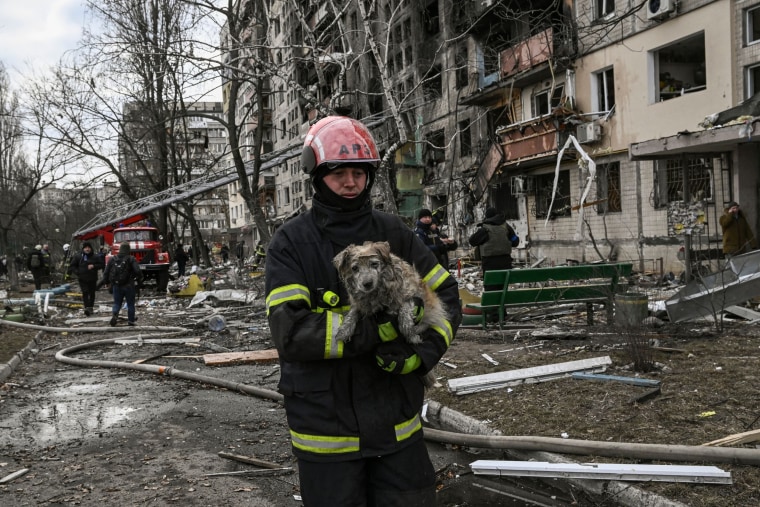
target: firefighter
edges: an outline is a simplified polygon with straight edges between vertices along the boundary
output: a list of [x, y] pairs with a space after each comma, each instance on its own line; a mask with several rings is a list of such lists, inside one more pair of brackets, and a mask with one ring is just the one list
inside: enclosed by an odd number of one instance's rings
[[[306, 137], [301, 161], [315, 191], [312, 209], [279, 226], [268, 246], [266, 268], [267, 315], [282, 367], [279, 390], [284, 396], [293, 452], [297, 456], [302, 500], [306, 506], [379, 505], [402, 505], [426, 506], [435, 504], [435, 474], [424, 443], [420, 415], [424, 394], [422, 376], [434, 367], [448, 348], [461, 319], [457, 283], [399, 217], [372, 209], [369, 195], [380, 159], [373, 137], [362, 123], [346, 117], [330, 116], [312, 125]], [[331, 260], [348, 245], [368, 241], [388, 241], [394, 254], [412, 263], [447, 306], [451, 317], [446, 326], [425, 330], [422, 344], [410, 347], [403, 338], [381, 333], [393, 324], [385, 314], [362, 320], [350, 342], [339, 342], [333, 338], [348, 308], [348, 300]]]

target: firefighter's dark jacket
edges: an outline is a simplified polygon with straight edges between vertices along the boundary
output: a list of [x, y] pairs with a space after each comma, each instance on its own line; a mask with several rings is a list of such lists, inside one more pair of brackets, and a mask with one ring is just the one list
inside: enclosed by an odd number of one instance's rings
[[[266, 268], [267, 312], [273, 340], [279, 353], [281, 368], [280, 392], [284, 395], [294, 454], [299, 458], [314, 461], [341, 461], [392, 453], [422, 438], [420, 414], [424, 395], [422, 376], [436, 365], [447, 349], [461, 320], [457, 281], [436, 262], [435, 256], [398, 217], [368, 208], [353, 213], [333, 213], [315, 200], [312, 209], [286, 223], [277, 230], [268, 249]], [[337, 272], [332, 263], [333, 256], [349, 244], [360, 244], [366, 241], [389, 241], [392, 252], [413, 264], [426, 282], [441, 298], [452, 317], [441, 326], [433, 326], [423, 333], [423, 343], [415, 347], [423, 363], [418, 371], [403, 375], [390, 374], [377, 367], [374, 349], [379, 340], [374, 319], [365, 319], [360, 325], [361, 333], [345, 344], [333, 338], [348, 308], [346, 291], [339, 283]], [[330, 297], [331, 293], [338, 294], [339, 300]]]

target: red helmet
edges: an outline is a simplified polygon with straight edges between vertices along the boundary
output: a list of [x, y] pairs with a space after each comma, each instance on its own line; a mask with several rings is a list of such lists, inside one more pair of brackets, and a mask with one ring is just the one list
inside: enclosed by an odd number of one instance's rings
[[303, 170], [312, 177], [319, 167], [325, 165], [331, 170], [341, 165], [354, 163], [369, 166], [373, 172], [381, 162], [374, 139], [365, 125], [354, 119], [342, 116], [330, 116], [320, 120], [309, 129], [304, 144], [301, 160]]

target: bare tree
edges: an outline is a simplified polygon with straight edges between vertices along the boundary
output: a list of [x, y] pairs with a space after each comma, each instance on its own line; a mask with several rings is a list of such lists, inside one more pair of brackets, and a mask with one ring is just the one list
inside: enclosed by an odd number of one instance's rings
[[[37, 241], [43, 231], [46, 219], [38, 214], [40, 210], [35, 198], [41, 190], [55, 184], [65, 176], [67, 167], [77, 161], [57, 146], [46, 142], [44, 133], [45, 123], [41, 117], [23, 108], [18, 95], [11, 90], [9, 78], [2, 63], [0, 63], [0, 193], [3, 197], [0, 201], [0, 252], [5, 253], [19, 254], [23, 243]], [[13, 262], [8, 262], [13, 286], [17, 285], [17, 275]], [[8, 250], [12, 244], [14, 252]]]

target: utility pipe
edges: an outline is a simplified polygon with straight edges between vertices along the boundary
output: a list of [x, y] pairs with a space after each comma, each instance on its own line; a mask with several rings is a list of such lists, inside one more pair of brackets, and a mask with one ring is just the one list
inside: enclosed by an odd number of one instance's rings
[[621, 457], [646, 460], [712, 462], [720, 462], [747, 465], [760, 465], [760, 450], [745, 448], [726, 448], [722, 447], [632, 443], [577, 440], [549, 437], [529, 436], [471, 435], [444, 431], [425, 427], [425, 438], [432, 441], [478, 448], [501, 449], [511, 449], [529, 451], [545, 451], [559, 453]]

